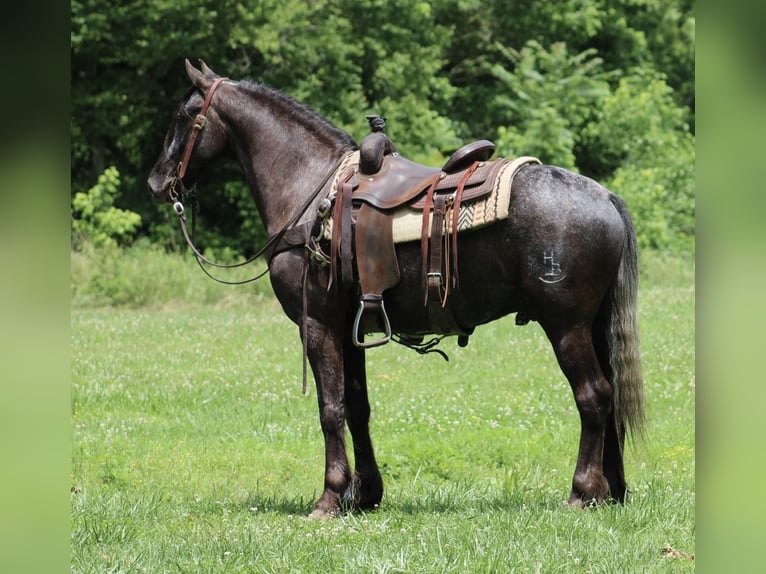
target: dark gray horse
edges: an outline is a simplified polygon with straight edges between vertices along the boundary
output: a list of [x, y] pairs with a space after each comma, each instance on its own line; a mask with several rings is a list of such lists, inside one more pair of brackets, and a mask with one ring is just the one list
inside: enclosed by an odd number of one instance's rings
[[[579, 450], [568, 504], [580, 506], [612, 499], [623, 502], [627, 493], [622, 460], [626, 429], [641, 437], [644, 423], [643, 392], [636, 321], [637, 263], [636, 240], [630, 217], [623, 201], [592, 180], [551, 165], [527, 165], [513, 179], [508, 219], [460, 236], [460, 287], [449, 295], [453, 315], [466, 330], [514, 312], [521, 321], [536, 320], [544, 330], [574, 394], [581, 421]], [[365, 372], [365, 351], [352, 343], [352, 324], [360, 298], [357, 289], [335, 282], [328, 288], [330, 276], [327, 266], [313, 265], [303, 243], [286, 241], [293, 230], [309, 229], [317, 216], [317, 208], [329, 192], [326, 182], [342, 158], [357, 147], [352, 138], [304, 105], [274, 89], [253, 82], [224, 80], [202, 63], [200, 71], [186, 61], [186, 69], [193, 86], [185, 96], [168, 131], [162, 151], [147, 181], [157, 201], [177, 201], [201, 173], [222, 157], [239, 162], [269, 236], [269, 275], [276, 295], [288, 317], [301, 327], [302, 339], [316, 383], [320, 420], [325, 440], [324, 490], [311, 515], [322, 519], [349, 509], [370, 509], [381, 503], [383, 487], [368, 428], [370, 411]], [[423, 300], [422, 254], [418, 240], [396, 245], [401, 281], [383, 294], [392, 332], [407, 338], [435, 332]], [[346, 423], [352, 436], [356, 469], [350, 469], [344, 435]]]

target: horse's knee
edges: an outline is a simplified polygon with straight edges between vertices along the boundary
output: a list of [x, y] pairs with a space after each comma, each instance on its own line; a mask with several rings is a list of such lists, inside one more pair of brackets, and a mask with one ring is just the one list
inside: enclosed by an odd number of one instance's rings
[[334, 404], [325, 404], [320, 407], [320, 422], [322, 430], [325, 434], [341, 432], [345, 421], [345, 410], [343, 406]]

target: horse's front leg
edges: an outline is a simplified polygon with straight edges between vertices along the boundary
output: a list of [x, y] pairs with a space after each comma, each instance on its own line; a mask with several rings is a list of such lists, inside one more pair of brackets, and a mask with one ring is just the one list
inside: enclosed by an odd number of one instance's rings
[[346, 508], [353, 505], [353, 492], [352, 477], [346, 452], [344, 433], [345, 422], [344, 365], [342, 334], [339, 329], [326, 326], [314, 319], [307, 318], [307, 342], [308, 358], [315, 377], [321, 427], [325, 442], [325, 466], [324, 489], [311, 514], [313, 518], [327, 519], [338, 515]]
[[354, 346], [351, 340], [348, 336], [344, 341], [344, 374], [346, 417], [353, 441], [355, 465], [354, 480], [354, 506], [358, 509], [365, 510], [375, 508], [383, 498], [383, 483], [375, 457], [369, 430], [370, 408], [367, 387], [364, 350]]

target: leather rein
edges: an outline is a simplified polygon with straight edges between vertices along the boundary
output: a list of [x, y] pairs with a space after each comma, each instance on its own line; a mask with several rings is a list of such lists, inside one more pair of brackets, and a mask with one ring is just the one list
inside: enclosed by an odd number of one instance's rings
[[[244, 261], [232, 264], [223, 264], [212, 261], [204, 256], [195, 245], [193, 240], [198, 206], [196, 199], [193, 203], [191, 235], [188, 229], [184, 206], [181, 200], [187, 195], [182, 181], [185, 175], [193, 149], [199, 135], [206, 125], [207, 121], [206, 115], [215, 92], [222, 82], [229, 78], [219, 77], [213, 83], [205, 98], [201, 109], [194, 119], [193, 128], [188, 140], [182, 157], [177, 166], [175, 175], [170, 185], [168, 195], [173, 202], [173, 209], [178, 216], [182, 232], [200, 267], [209, 277], [220, 283], [231, 285], [239, 285], [256, 281], [268, 273], [268, 267], [262, 272], [251, 278], [239, 281], [226, 281], [214, 276], [204, 267], [203, 263], [219, 268], [229, 269], [246, 266], [266, 254], [269, 260], [280, 250], [300, 246], [292, 243], [280, 245], [286, 234], [295, 227], [300, 219], [314, 202], [327, 183], [340, 166], [346, 156], [341, 157], [333, 168], [308, 197], [302, 205], [282, 228], [267, 239], [265, 244], [253, 255]], [[308, 244], [310, 229], [315, 222], [311, 221], [305, 223], [301, 234]], [[180, 193], [176, 190], [177, 184], [181, 186]]]

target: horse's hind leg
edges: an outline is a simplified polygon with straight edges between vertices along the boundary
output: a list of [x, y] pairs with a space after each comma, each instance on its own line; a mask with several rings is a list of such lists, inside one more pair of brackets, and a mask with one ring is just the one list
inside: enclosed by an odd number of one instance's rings
[[581, 432], [578, 455], [568, 504], [580, 507], [591, 503], [601, 503], [607, 498], [609, 491], [609, 483], [604, 473], [603, 460], [607, 422], [612, 411], [613, 388], [604, 375], [595, 352], [589, 326], [577, 326], [569, 329], [546, 329], [559, 363], [571, 386], [581, 420]]
[[[627, 489], [625, 478], [623, 459], [625, 436], [625, 429], [617, 427], [613, 408], [607, 419], [604, 439], [603, 464], [603, 470], [609, 486], [609, 495], [618, 502], [624, 502]], [[613, 381], [613, 373], [609, 361], [609, 350], [605, 335], [604, 317], [599, 317], [594, 328], [594, 345], [601, 369], [607, 380]]]
[[615, 422], [614, 412], [611, 412], [608, 418], [605, 433], [603, 463], [604, 474], [609, 485], [609, 493], [612, 498], [619, 502], [624, 502], [627, 489], [624, 470], [623, 459], [624, 440], [625, 434], [624, 429], [618, 429]]
[[383, 484], [375, 457], [369, 430], [370, 408], [367, 387], [364, 349], [356, 348], [348, 337], [344, 342], [344, 378], [346, 419], [352, 436], [355, 462], [355, 470], [353, 480], [354, 491], [353, 495], [355, 507], [363, 510], [375, 508], [380, 502], [383, 494]]

